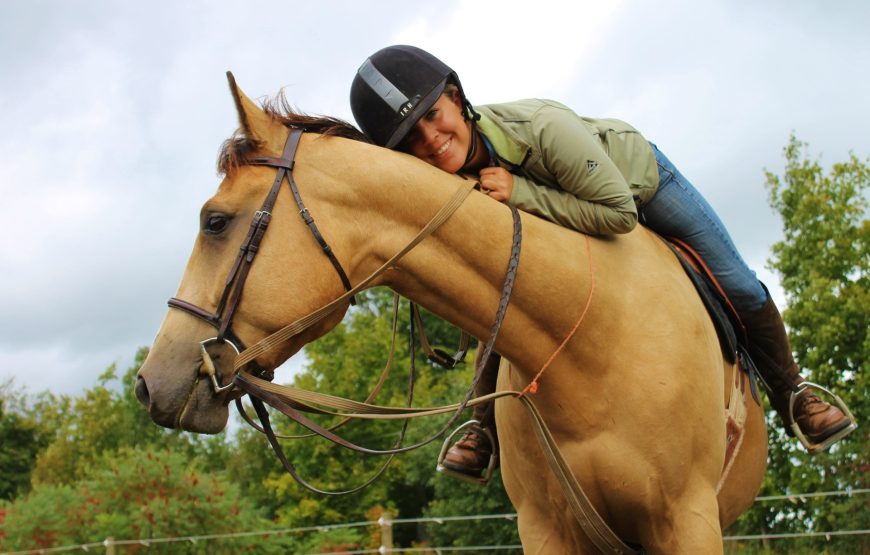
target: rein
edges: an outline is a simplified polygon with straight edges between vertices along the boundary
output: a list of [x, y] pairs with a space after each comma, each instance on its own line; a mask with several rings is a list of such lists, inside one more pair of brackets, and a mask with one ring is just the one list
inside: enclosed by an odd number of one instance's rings
[[[239, 411], [250, 424], [264, 433], [283, 466], [304, 487], [319, 494], [340, 495], [359, 491], [379, 477], [396, 454], [416, 449], [437, 439], [456, 422], [465, 408], [495, 398], [509, 396], [517, 397], [528, 410], [548, 464], [565, 490], [569, 505], [579, 524], [589, 538], [603, 552], [629, 555], [639, 553], [621, 541], [598, 514], [568, 466], [537, 409], [525, 392], [505, 391], [471, 400], [483, 369], [491, 354], [509, 302], [518, 266], [522, 234], [520, 217], [515, 207], [510, 207], [513, 220], [513, 245], [496, 317], [475, 372], [475, 376], [462, 401], [456, 405], [420, 410], [412, 407], [413, 386], [409, 392], [407, 408], [381, 407], [272, 384], [273, 372], [260, 367], [254, 362], [256, 358], [309, 328], [348, 302], [355, 305], [355, 296], [433, 232], [455, 212], [474, 187], [461, 187], [420, 232], [402, 249], [366, 278], [353, 287], [339, 261], [317, 228], [302, 200], [292, 175], [295, 155], [303, 130], [294, 127], [290, 132], [281, 158], [259, 157], [243, 163], [277, 168], [275, 180], [261, 208], [253, 216], [250, 228], [226, 281], [218, 306], [213, 313], [190, 302], [174, 297], [169, 300], [169, 307], [185, 311], [218, 329], [218, 335], [200, 342], [205, 374], [209, 376], [217, 394], [237, 387], [249, 395], [262, 426], [256, 426], [244, 410], [240, 399], [235, 399]], [[271, 212], [285, 178], [297, 204], [301, 217], [334, 267], [346, 290], [344, 294], [306, 316], [284, 327], [247, 349], [232, 330], [231, 323], [239, 304], [246, 279], [272, 216]], [[345, 447], [361, 453], [389, 456], [372, 477], [357, 487], [341, 492], [323, 491], [306, 482], [286, 457], [272, 428], [264, 401], [312, 432]], [[381, 410], [405, 421], [398, 440], [393, 449], [377, 450], [357, 446], [332, 432], [344, 422], [328, 430], [304, 416], [299, 411], [319, 413], [327, 412], [312, 406], [311, 402], [320, 402], [327, 406], [333, 402], [346, 409], [351, 407], [362, 412], [358, 415], [343, 413], [346, 418], [367, 418], [362, 413], [374, 414]], [[417, 444], [401, 447], [410, 417], [449, 412], [454, 413], [441, 430]], [[221, 387], [214, 364], [205, 346], [213, 342], [228, 343], [238, 354], [233, 365], [233, 378], [230, 384]], [[255, 370], [251, 373], [244, 368], [252, 362]], [[411, 379], [414, 383], [413, 354]], [[292, 397], [288, 392], [300, 394], [299, 398]], [[412, 307], [412, 328], [415, 321]], [[413, 348], [413, 332], [410, 339]]]
[[[481, 378], [483, 368], [491, 354], [507, 309], [518, 267], [522, 233], [519, 212], [511, 206], [513, 221], [513, 245], [496, 317], [475, 372], [475, 377], [461, 402], [438, 412], [454, 412], [449, 420], [437, 431], [428, 438], [409, 446], [400, 446], [411, 413], [419, 411], [409, 406], [405, 409], [399, 409], [396, 418], [405, 419], [399, 442], [392, 449], [380, 450], [367, 448], [350, 442], [301, 414], [300, 411], [322, 413], [323, 411], [297, 399], [290, 399], [283, 394], [286, 390], [284, 386], [277, 386], [241, 370], [236, 374], [233, 383], [251, 398], [263, 429], [272, 447], [285, 469], [304, 487], [317, 493], [332, 495], [339, 495], [356, 491], [369, 484], [384, 470], [389, 461], [370, 479], [360, 486], [341, 492], [329, 492], [318, 489], [305, 481], [286, 457], [270, 424], [268, 413], [262, 405], [264, 401], [298, 424], [318, 435], [348, 449], [370, 455], [393, 455], [417, 449], [438, 439], [455, 424], [466, 407], [478, 403], [470, 401]], [[352, 294], [387, 268], [410, 249], [406, 247], [361, 283], [331, 303], [311, 314], [329, 314], [333, 310], [325, 310]], [[332, 401], [348, 403], [344, 407], [371, 407], [373, 406], [327, 395]], [[307, 321], [307, 316], [272, 335], [283, 336], [284, 330], [296, 330], [298, 322]], [[236, 400], [237, 407], [242, 411], [241, 400]], [[441, 218], [436, 215], [430, 225]], [[241, 366], [237, 358], [236, 367]], [[420, 242], [415, 240], [409, 246]]]

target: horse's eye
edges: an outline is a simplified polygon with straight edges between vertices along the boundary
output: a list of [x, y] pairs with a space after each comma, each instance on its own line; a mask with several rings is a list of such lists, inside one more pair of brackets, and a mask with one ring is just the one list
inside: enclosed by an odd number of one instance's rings
[[211, 234], [220, 234], [226, 229], [230, 219], [225, 214], [211, 214], [206, 217], [203, 228], [204, 232]]

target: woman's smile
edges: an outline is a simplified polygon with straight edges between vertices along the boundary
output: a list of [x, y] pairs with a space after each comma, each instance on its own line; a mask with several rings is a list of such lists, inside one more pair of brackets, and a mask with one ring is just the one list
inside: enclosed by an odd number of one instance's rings
[[442, 155], [447, 152], [448, 149], [452, 143], [452, 139], [448, 139], [433, 155], [437, 157]]
[[444, 94], [421, 119], [417, 122], [405, 141], [405, 149], [410, 153], [434, 166], [451, 173], [457, 173], [465, 164], [470, 145], [471, 130], [468, 122], [463, 115], [461, 100]]

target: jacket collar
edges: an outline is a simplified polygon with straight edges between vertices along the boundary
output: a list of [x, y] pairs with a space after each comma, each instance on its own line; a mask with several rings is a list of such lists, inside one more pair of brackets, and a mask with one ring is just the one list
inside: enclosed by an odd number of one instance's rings
[[481, 106], [479, 111], [480, 118], [477, 124], [481, 132], [488, 138], [501, 161], [509, 164], [515, 167], [519, 167], [526, 159], [528, 152], [531, 147], [527, 144], [511, 130], [500, 124], [500, 122], [490, 116], [485, 106]]

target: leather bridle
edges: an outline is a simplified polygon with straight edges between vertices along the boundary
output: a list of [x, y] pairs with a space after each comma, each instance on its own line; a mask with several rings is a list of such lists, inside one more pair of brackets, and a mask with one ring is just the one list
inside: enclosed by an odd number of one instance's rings
[[[482, 370], [491, 354], [509, 302], [518, 266], [522, 232], [519, 214], [514, 206], [510, 207], [514, 224], [513, 245], [495, 320], [478, 362], [473, 381], [461, 402], [454, 407], [441, 407], [453, 410], [453, 415], [444, 427], [429, 438], [409, 446], [401, 447], [407, 424], [406, 420], [397, 443], [392, 449], [374, 450], [355, 445], [299, 414], [298, 409], [305, 410], [309, 407], [276, 394], [267, 387], [274, 385], [257, 380], [273, 380], [274, 372], [254, 365], [257, 354], [296, 334], [309, 323], [316, 321], [335, 310], [337, 303], [348, 301], [355, 305], [355, 294], [443, 223], [463, 201], [468, 190], [459, 189], [454, 196], [413, 240], [371, 275], [352, 287], [346, 274], [332, 250], [320, 233], [302, 200], [292, 174], [295, 156], [303, 130], [292, 127], [281, 158], [260, 157], [244, 160], [241, 165], [257, 165], [277, 168], [274, 182], [261, 208], [254, 214], [250, 228], [227, 278], [217, 309], [213, 313], [185, 300], [173, 297], [168, 302], [170, 307], [182, 310], [208, 323], [218, 330], [218, 336], [200, 341], [203, 360], [203, 368], [210, 377], [216, 393], [238, 387], [250, 397], [262, 425], [257, 427], [244, 411], [239, 397], [236, 404], [244, 418], [265, 435], [285, 468], [303, 487], [322, 494], [339, 495], [355, 492], [367, 486], [383, 472], [393, 455], [418, 448], [441, 436], [459, 417], [469, 402], [481, 377]], [[247, 276], [269, 223], [277, 196], [285, 178], [297, 204], [301, 216], [337, 272], [346, 290], [342, 296], [314, 312], [272, 334], [241, 355], [246, 349], [231, 328], [232, 319], [238, 306]], [[270, 424], [264, 401], [305, 428], [333, 442], [358, 452], [391, 456], [374, 476], [359, 486], [343, 492], [322, 491], [303, 480], [285, 455]], [[566, 491], [566, 498], [582, 530], [602, 552], [635, 555], [640, 552], [622, 542], [597, 512], [568, 466], [538, 410], [525, 393], [503, 392], [493, 396], [515, 395], [529, 411], [548, 464]], [[228, 343], [239, 355], [234, 363], [234, 371], [245, 365], [255, 366], [252, 372], [238, 372], [228, 386], [221, 386], [206, 346], [211, 342]]]
[[[216, 310], [211, 312], [188, 301], [174, 297], [168, 300], [169, 307], [182, 310], [208, 323], [218, 330], [217, 336], [200, 341], [204, 365], [211, 378], [216, 393], [234, 388], [232, 383], [222, 387], [215, 374], [214, 367], [206, 348], [210, 343], [228, 343], [237, 354], [246, 349], [244, 344], [233, 331], [231, 325], [242, 295], [246, 279], [272, 217], [272, 212], [283, 182], [287, 182], [302, 218], [333, 266], [347, 291], [352, 288], [347, 275], [334, 253], [318, 229], [313, 218], [303, 202], [292, 174], [297, 149], [304, 129], [292, 128], [290, 132], [281, 157], [257, 157], [242, 161], [241, 165], [265, 166], [276, 168], [277, 172], [272, 186], [261, 207], [253, 216], [250, 227], [228, 276]], [[264, 379], [273, 380], [274, 371], [258, 367], [254, 373]], [[355, 296], [350, 296], [350, 303], [355, 305]]]

